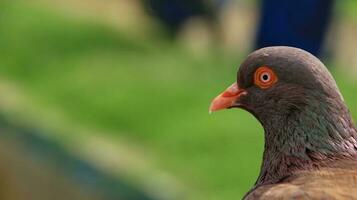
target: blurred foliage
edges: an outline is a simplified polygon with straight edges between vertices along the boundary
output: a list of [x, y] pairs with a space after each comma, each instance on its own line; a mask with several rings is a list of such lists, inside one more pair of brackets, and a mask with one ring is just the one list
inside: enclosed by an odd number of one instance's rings
[[[230, 110], [212, 115], [208, 115], [208, 107], [211, 99], [227, 86], [234, 82], [237, 65], [244, 57], [227, 57], [217, 50], [213, 51], [207, 56], [197, 58], [179, 47], [157, 37], [149, 37], [145, 39], [139, 39], [101, 24], [79, 20], [19, 1], [4, 1], [0, 7], [0, 69], [1, 77], [5, 77], [21, 85], [31, 94], [34, 100], [40, 102], [44, 109], [60, 109], [70, 120], [88, 127], [94, 127], [131, 138], [154, 152], [157, 156], [157, 162], [164, 167], [189, 189], [188, 199], [202, 200], [211, 199], [238, 199], [252, 186], [258, 173], [263, 145], [263, 130], [257, 121], [249, 114], [240, 110]], [[342, 90], [352, 110], [357, 114], [356, 85], [346, 81], [343, 74], [336, 73]]]
[[336, 1], [338, 7], [338, 11], [344, 15], [349, 17], [357, 19], [357, 1], [353, 0], [345, 0], [343, 1]]

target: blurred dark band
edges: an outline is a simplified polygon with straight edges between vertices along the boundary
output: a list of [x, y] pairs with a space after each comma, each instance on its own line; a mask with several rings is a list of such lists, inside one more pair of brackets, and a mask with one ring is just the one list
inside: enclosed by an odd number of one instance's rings
[[214, 19], [216, 15], [217, 11], [227, 0], [216, 0], [212, 1], [204, 0], [145, 0], [146, 4], [151, 14], [155, 16], [165, 26], [169, 29], [169, 31], [174, 33], [178, 31], [181, 26], [188, 20], [193, 17], [198, 16], [210, 19]]

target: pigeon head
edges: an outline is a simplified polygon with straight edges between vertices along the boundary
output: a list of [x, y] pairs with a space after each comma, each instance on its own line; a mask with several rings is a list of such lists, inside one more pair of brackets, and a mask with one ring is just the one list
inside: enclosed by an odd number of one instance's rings
[[336, 104], [341, 104], [343, 100], [334, 80], [324, 65], [315, 57], [311, 54], [301, 49], [290, 47], [268, 47], [256, 51], [249, 55], [245, 61], [240, 66], [237, 77], [237, 82], [232, 85], [211, 103], [210, 111], [215, 111], [227, 108], [239, 107], [251, 112], [257, 119], [263, 123], [268, 123], [274, 116], [285, 117], [287, 118], [302, 111], [307, 107], [320, 106], [321, 102], [327, 102], [334, 100]]
[[265, 147], [261, 172], [257, 183], [272, 183], [282, 177], [296, 170], [317, 167], [325, 162], [344, 157], [356, 157], [357, 145], [357, 134], [347, 107], [332, 76], [322, 62], [311, 54], [303, 50], [296, 48], [279, 46], [264, 48], [251, 53], [241, 65], [237, 75], [237, 82], [233, 84], [213, 100], [210, 108], [211, 112], [227, 108], [242, 108], [253, 114], [263, 125], [265, 133]]

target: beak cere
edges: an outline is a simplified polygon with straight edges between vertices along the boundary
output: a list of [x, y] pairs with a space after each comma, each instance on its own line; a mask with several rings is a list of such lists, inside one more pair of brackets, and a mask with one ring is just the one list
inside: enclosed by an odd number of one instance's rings
[[239, 99], [242, 95], [246, 95], [248, 93], [244, 90], [239, 88], [238, 84], [236, 82], [229, 87], [222, 93], [215, 98], [213, 100], [210, 106], [209, 111], [210, 113], [213, 112], [224, 109], [229, 108], [235, 105], [239, 100]]

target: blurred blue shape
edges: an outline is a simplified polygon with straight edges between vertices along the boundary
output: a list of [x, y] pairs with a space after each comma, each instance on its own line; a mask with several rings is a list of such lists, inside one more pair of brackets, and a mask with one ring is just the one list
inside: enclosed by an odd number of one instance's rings
[[301, 48], [317, 56], [320, 55], [323, 43], [331, 17], [334, 3], [334, 0], [289, 0], [291, 1], [283, 0], [262, 0], [260, 22], [257, 35], [256, 44], [256, 49], [269, 46], [275, 46], [279, 45], [290, 46]]

